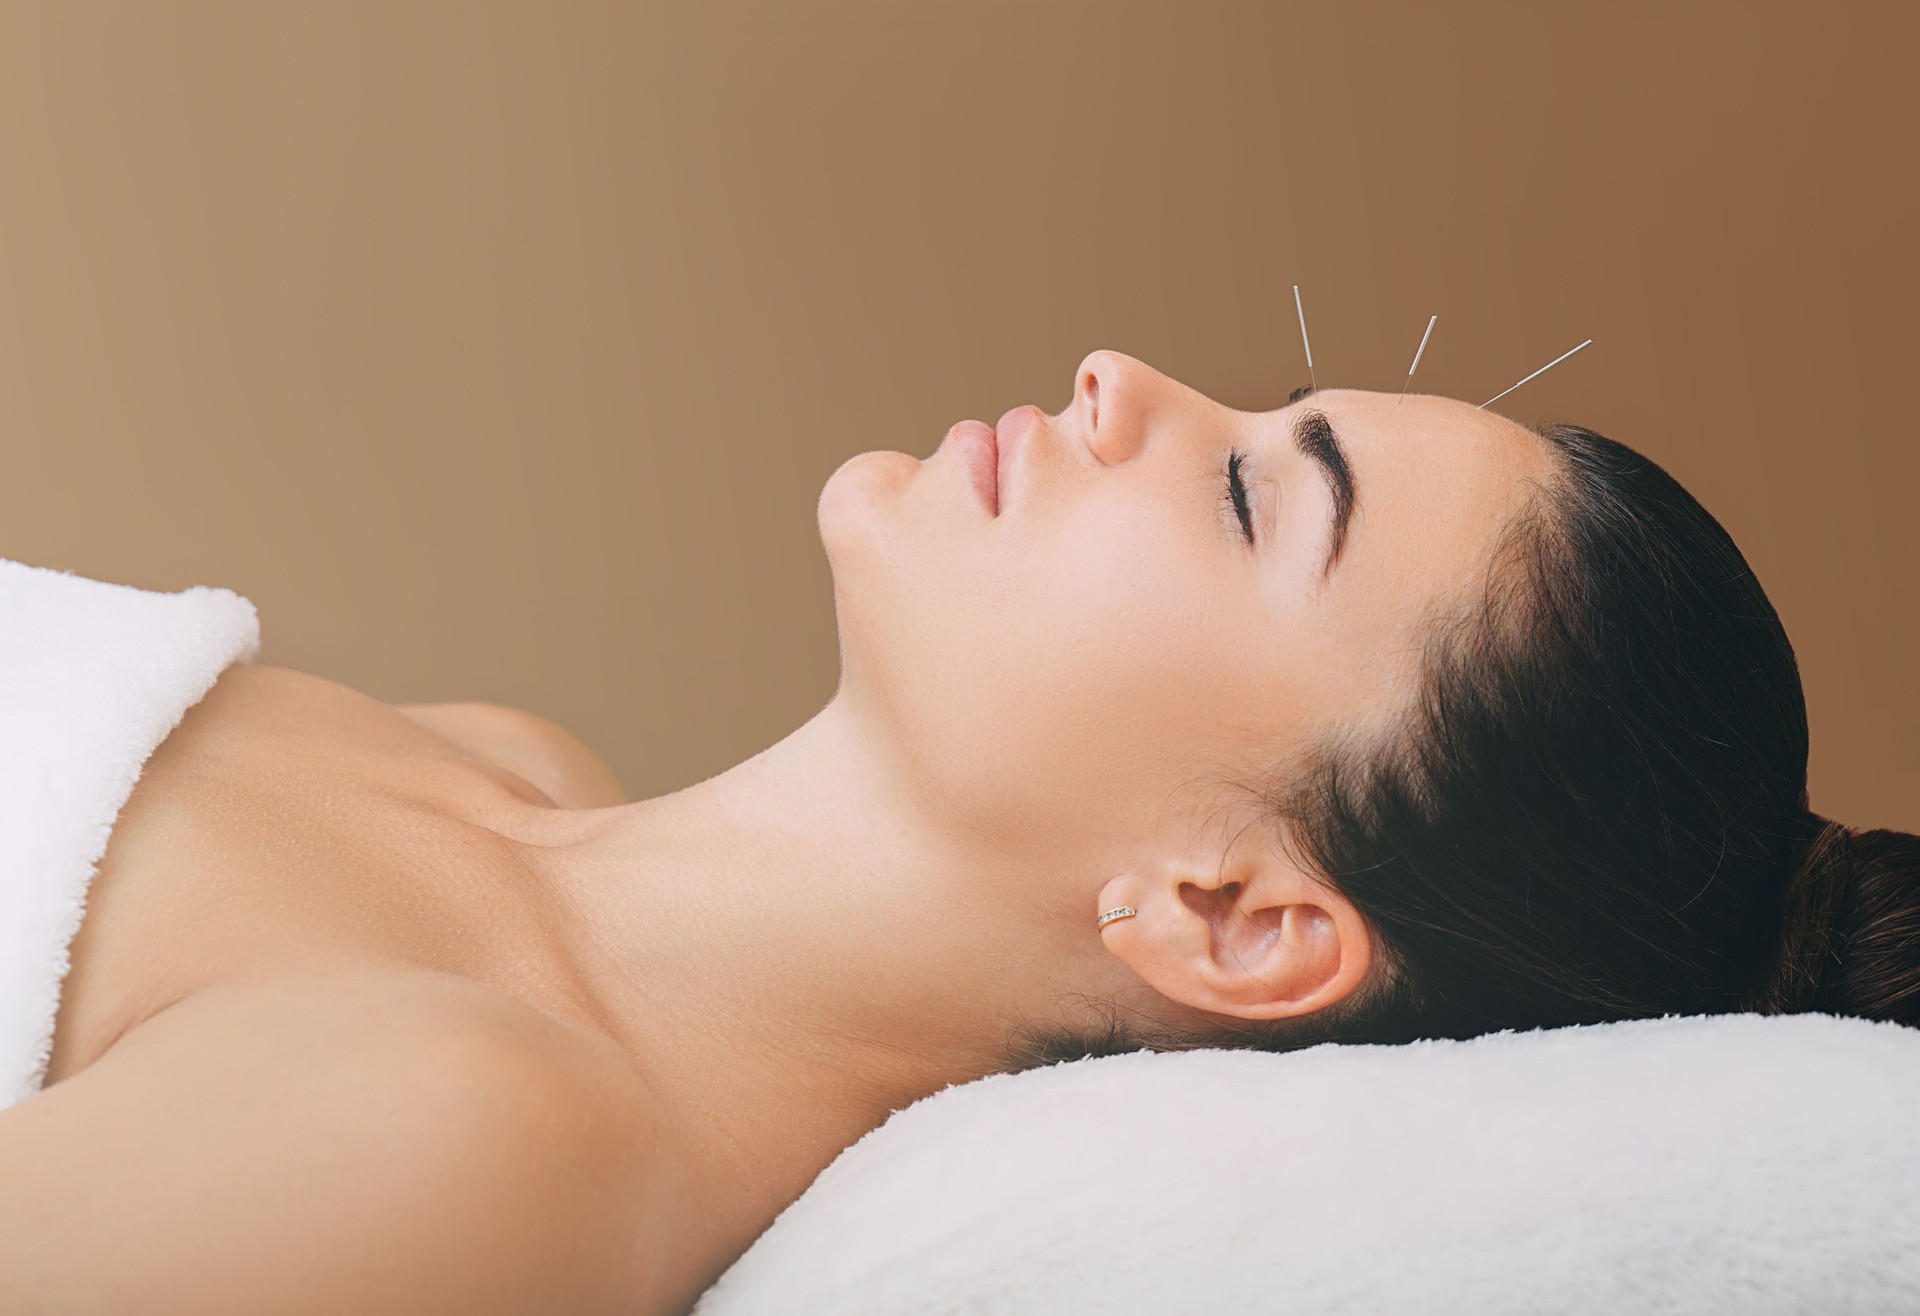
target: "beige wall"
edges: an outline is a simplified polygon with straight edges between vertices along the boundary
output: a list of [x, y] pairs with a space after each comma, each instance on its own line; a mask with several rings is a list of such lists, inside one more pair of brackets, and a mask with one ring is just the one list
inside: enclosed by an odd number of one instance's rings
[[154, 589], [221, 583], [261, 605], [268, 661], [326, 674], [387, 700], [496, 699], [552, 716], [598, 746], [636, 797], [683, 786], [747, 756], [813, 713], [832, 691], [837, 666], [829, 578], [812, 519], [818, 488], [841, 459], [869, 447], [929, 454], [950, 422], [1031, 401], [1056, 411], [1084, 352], [1117, 347], [1237, 406], [1275, 406], [1304, 377], [1288, 284], [1303, 285], [1321, 380], [1394, 389], [1429, 313], [1441, 314], [1419, 383], [1477, 401], [1590, 335], [1595, 345], [1501, 404], [1520, 419], [1574, 419], [1641, 448], [1674, 471], [1735, 534], [1785, 617], [1804, 666], [1814, 726], [1814, 806], [1851, 822], [1920, 828], [1920, 699], [1914, 683], [1916, 293], [1913, 32], [1894, 29], [1906, 6], [995, 3], [580, 5], [0, 3], [0, 554]]

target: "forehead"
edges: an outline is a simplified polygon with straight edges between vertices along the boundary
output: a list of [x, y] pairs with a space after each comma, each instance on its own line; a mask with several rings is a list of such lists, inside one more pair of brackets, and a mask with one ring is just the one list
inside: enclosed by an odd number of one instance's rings
[[1371, 614], [1384, 626], [1401, 623], [1454, 596], [1481, 577], [1498, 537], [1534, 492], [1552, 478], [1551, 451], [1545, 440], [1508, 418], [1454, 399], [1434, 395], [1378, 393], [1359, 390], [1324, 390], [1257, 418], [1290, 448], [1293, 423], [1308, 409], [1324, 413], [1346, 452], [1357, 493], [1343, 557], [1323, 592], [1328, 607]]

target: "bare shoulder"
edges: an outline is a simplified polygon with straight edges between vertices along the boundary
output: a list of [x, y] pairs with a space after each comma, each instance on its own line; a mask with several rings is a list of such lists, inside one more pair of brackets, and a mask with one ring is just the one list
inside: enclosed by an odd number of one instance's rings
[[0, 1310], [383, 1312], [631, 1311], [661, 1210], [646, 1186], [655, 1137], [643, 1095], [589, 1042], [501, 992], [434, 973], [334, 974], [204, 988], [145, 1021], [90, 1067], [0, 1114]]
[[451, 743], [488, 762], [521, 776], [566, 809], [608, 807], [628, 802], [622, 787], [602, 759], [586, 744], [560, 725], [525, 710], [488, 702], [457, 702], [453, 703], [401, 704], [392, 707]]

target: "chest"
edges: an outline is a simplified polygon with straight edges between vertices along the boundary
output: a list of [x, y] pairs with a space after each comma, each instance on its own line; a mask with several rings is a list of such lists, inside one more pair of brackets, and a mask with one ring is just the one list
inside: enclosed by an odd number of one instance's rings
[[476, 758], [391, 707], [336, 682], [286, 669], [244, 663], [230, 668], [149, 758], [114, 828], [89, 890], [85, 918], [71, 945], [47, 1079], [50, 1084], [93, 1063], [128, 1029], [208, 983], [394, 965], [431, 968], [525, 992], [556, 977], [546, 969], [562, 956], [553, 925], [545, 918], [534, 850], [511, 839], [517, 822], [553, 803], [518, 775]]

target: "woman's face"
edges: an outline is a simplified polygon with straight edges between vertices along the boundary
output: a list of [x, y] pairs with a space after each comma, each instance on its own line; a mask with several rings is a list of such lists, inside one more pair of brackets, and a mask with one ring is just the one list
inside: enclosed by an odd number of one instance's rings
[[1412, 683], [1422, 618], [1478, 583], [1497, 535], [1550, 470], [1544, 442], [1508, 419], [1444, 397], [1326, 389], [1264, 413], [1226, 407], [1125, 355], [1101, 351], [1078, 366], [1069, 404], [1054, 416], [1024, 405], [999, 418], [997, 514], [968, 475], [968, 449], [987, 437], [979, 421], [960, 422], [925, 460], [883, 450], [850, 458], [826, 481], [816, 512], [833, 573], [843, 659], [839, 693], [879, 726], [918, 795], [974, 838], [1116, 863], [1195, 824], [1213, 803], [1189, 787], [1282, 774], [1311, 739], [1345, 726], [1364, 732], [1398, 710]]

